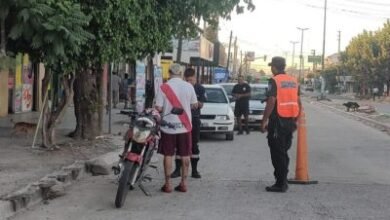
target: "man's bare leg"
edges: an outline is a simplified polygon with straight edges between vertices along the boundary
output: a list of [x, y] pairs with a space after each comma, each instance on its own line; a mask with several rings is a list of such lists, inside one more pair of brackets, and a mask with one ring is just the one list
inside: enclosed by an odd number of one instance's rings
[[187, 157], [182, 157], [182, 168], [181, 173], [182, 175], [181, 184], [186, 187], [187, 185], [187, 179], [189, 170], [190, 158], [189, 156], [185, 156]]
[[172, 156], [164, 156], [164, 169], [165, 179], [165, 183], [166, 187], [171, 187], [170, 178], [171, 173], [172, 169]]

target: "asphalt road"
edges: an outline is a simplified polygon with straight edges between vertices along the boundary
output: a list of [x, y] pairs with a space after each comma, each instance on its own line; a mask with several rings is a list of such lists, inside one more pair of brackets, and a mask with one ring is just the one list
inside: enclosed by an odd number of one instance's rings
[[[66, 220], [81, 219], [85, 220], [114, 219], [172, 219], [189, 219], [193, 220], [210, 219], [238, 220], [259, 219], [390, 219], [390, 136], [357, 122], [311, 104], [306, 104], [309, 151], [310, 178], [320, 181], [318, 185], [290, 185], [290, 190], [283, 194], [265, 192], [264, 187], [273, 182], [272, 168], [265, 135], [254, 131], [250, 135], [238, 136], [232, 142], [213, 136], [202, 141], [200, 169], [203, 176], [201, 180], [190, 180], [188, 193], [164, 194], [158, 191], [163, 182], [162, 169], [160, 165], [160, 172], [150, 171], [155, 178], [152, 182], [144, 185], [153, 193], [152, 197], [146, 197], [138, 188], [129, 193], [126, 203], [122, 209], [113, 208], [116, 189], [115, 176], [89, 177], [71, 186], [65, 196], [49, 202], [47, 205], [41, 204], [17, 215], [14, 219], [23, 220], [27, 219], [38, 220], [45, 219]], [[291, 151], [290, 176], [293, 176], [295, 164], [295, 145]]]

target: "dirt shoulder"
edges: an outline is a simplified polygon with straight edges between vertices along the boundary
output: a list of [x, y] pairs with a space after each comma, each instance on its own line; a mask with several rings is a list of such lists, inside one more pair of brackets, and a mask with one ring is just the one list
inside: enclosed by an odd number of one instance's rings
[[76, 141], [64, 138], [59, 144], [60, 148], [55, 150], [33, 149], [31, 147], [31, 141], [24, 139], [11, 139], [3, 137], [0, 137], [0, 141], [1, 145], [0, 150], [0, 197], [7, 193], [14, 191], [34, 181], [36, 181], [43, 177], [47, 174], [59, 169], [64, 166], [68, 165], [78, 160], [87, 160], [114, 150], [120, 148], [119, 144], [115, 144], [113, 138], [107, 138], [94, 141]]

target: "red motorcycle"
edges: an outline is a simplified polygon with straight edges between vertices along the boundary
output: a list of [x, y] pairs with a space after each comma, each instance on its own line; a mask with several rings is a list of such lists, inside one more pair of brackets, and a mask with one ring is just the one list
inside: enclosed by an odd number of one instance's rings
[[[153, 167], [150, 163], [154, 153], [158, 148], [160, 136], [160, 127], [163, 126], [174, 128], [173, 125], [163, 120], [159, 112], [153, 109], [148, 109], [140, 114], [133, 112], [120, 112], [124, 114], [128, 114], [131, 118], [131, 124], [125, 136], [125, 142], [124, 151], [120, 158], [118, 165], [113, 168], [115, 175], [119, 175], [118, 180], [119, 182], [115, 200], [115, 206], [118, 208], [122, 207], [126, 199], [129, 189], [133, 189], [135, 185], [138, 185], [145, 194], [149, 196], [149, 194], [142, 185], [142, 182], [146, 180], [151, 180], [151, 178], [144, 174], [149, 167]], [[183, 113], [183, 109], [177, 108], [173, 108], [170, 114], [180, 115]]]

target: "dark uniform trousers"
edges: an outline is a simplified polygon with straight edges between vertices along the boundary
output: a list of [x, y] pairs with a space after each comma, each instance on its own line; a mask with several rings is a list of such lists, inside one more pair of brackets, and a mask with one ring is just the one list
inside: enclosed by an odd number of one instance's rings
[[201, 121], [199, 117], [193, 117], [192, 120], [192, 154], [191, 159], [198, 160], [199, 160], [199, 156], [200, 152], [198, 143], [200, 139], [200, 129]]
[[272, 163], [274, 167], [274, 174], [276, 181], [276, 185], [282, 185], [287, 183], [287, 177], [288, 173], [289, 161], [288, 151], [291, 147], [292, 143], [293, 133], [281, 128], [275, 120], [270, 120], [268, 130], [268, 134], [267, 136], [270, 149]]

